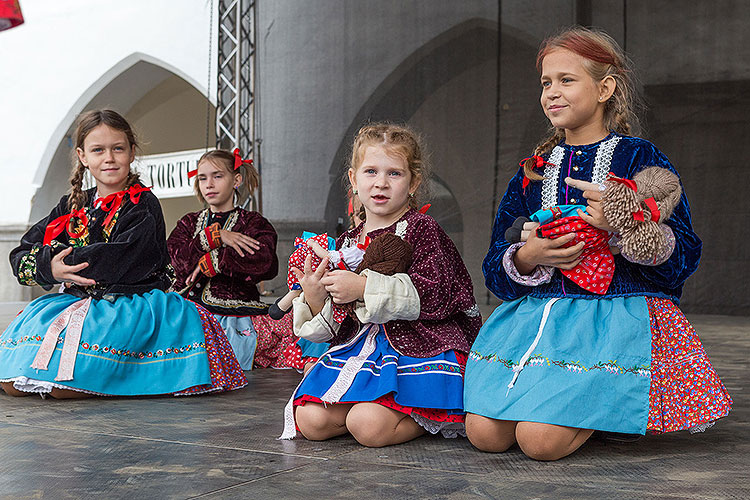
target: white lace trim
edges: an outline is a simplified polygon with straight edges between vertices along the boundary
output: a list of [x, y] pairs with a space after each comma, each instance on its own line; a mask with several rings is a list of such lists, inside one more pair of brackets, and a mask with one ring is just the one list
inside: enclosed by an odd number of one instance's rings
[[13, 382], [14, 389], [21, 391], [39, 394], [43, 397], [50, 393], [53, 388], [57, 388], [67, 390], [72, 390], [78, 392], [100, 396], [108, 396], [107, 394], [71, 387], [51, 382], [34, 379], [23, 376], [19, 376], [13, 378], [0, 380], [2, 383]]
[[591, 182], [599, 184], [603, 184], [609, 171], [614, 151], [621, 138], [620, 136], [614, 136], [608, 140], [601, 143], [597, 148]]
[[690, 428], [689, 431], [692, 434], [705, 432], [708, 428], [712, 427], [715, 423], [715, 421], [711, 421], [703, 424], [700, 424]]
[[565, 151], [560, 145], [554, 147], [547, 161], [553, 165], [547, 165], [543, 174], [545, 178], [542, 185], [542, 208], [545, 209], [558, 205], [557, 196], [558, 184], [561, 166]]
[[[558, 205], [558, 190], [562, 160], [564, 159], [565, 149], [560, 146], [557, 146], [551, 151], [548, 161], [554, 165], [547, 165], [544, 172], [544, 178], [542, 189], [542, 209], [548, 209], [554, 206]], [[622, 137], [614, 136], [598, 145], [593, 166], [591, 182], [599, 184], [603, 184], [609, 171], [614, 151]]]
[[465, 426], [463, 423], [453, 422], [437, 422], [426, 418], [418, 414], [410, 414], [411, 418], [419, 425], [432, 434], [441, 433], [446, 438], [466, 437]]
[[408, 221], [404, 220], [397, 222], [395, 230], [395, 234], [401, 238], [404, 239], [408, 225]]

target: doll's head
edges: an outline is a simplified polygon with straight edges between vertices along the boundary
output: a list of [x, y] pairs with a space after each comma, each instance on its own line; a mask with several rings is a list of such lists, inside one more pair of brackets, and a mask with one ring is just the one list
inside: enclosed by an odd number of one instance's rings
[[113, 110], [105, 109], [88, 111], [79, 116], [75, 133], [75, 157], [70, 179], [71, 191], [68, 201], [68, 208], [74, 210], [82, 208], [86, 202], [86, 196], [82, 188], [85, 173], [88, 169], [96, 181], [98, 189], [102, 194], [121, 190], [141, 182], [137, 173], [131, 170], [130, 165], [134, 159], [138, 144], [132, 128], [125, 118]]
[[[429, 165], [419, 136], [407, 126], [388, 123], [373, 123], [363, 127], [358, 131], [353, 144], [350, 166], [347, 172], [347, 179], [362, 204], [359, 214], [361, 220], [365, 220], [367, 211], [377, 211], [381, 208], [371, 197], [373, 191], [371, 179], [378, 172], [368, 173], [364, 170], [383, 165], [384, 171], [391, 166], [397, 170], [403, 170], [404, 179], [395, 179], [396, 172], [385, 172], [392, 184], [394, 196], [387, 203], [391, 201], [400, 208], [406, 205], [416, 209], [427, 195], [429, 175]], [[379, 158], [385, 161], [378, 163]]]
[[680, 200], [682, 190], [678, 176], [663, 167], [646, 167], [635, 175], [631, 182], [611, 176], [606, 182], [602, 200], [602, 207], [608, 222], [620, 233], [624, 252], [638, 260], [646, 261], [651, 260], [665, 243], [663, 232], [659, 229], [658, 224], [668, 220]]
[[235, 198], [238, 202], [243, 195], [251, 195], [258, 186], [259, 178], [258, 172], [249, 160], [237, 159], [237, 154], [221, 149], [216, 149], [203, 154], [198, 161], [196, 177], [194, 181], [194, 191], [199, 200], [213, 207], [230, 208], [234, 206]]
[[412, 262], [413, 248], [409, 243], [394, 233], [387, 232], [378, 236], [371, 241], [367, 247], [362, 261], [355, 271], [358, 274], [367, 269], [389, 276], [398, 273], [405, 273], [409, 268]]

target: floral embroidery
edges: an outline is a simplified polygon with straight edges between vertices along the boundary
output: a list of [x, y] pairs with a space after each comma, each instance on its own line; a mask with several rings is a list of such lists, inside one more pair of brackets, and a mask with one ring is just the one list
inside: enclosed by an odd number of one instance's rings
[[[85, 351], [89, 351], [107, 353], [113, 356], [129, 357], [137, 359], [158, 358], [171, 354], [180, 354], [198, 349], [207, 348], [205, 342], [194, 342], [188, 345], [169, 347], [155, 351], [139, 352], [134, 352], [124, 348], [118, 348], [111, 346], [95, 344], [91, 344], [85, 341], [81, 341], [79, 345]], [[38, 342], [40, 345], [43, 337], [39, 335], [28, 335], [15, 339], [7, 339], [0, 342], [0, 347], [14, 348], [27, 342]], [[57, 341], [58, 345], [64, 343], [64, 338], [62, 335]]]
[[[632, 367], [624, 367], [618, 364], [616, 360], [601, 361], [591, 366], [585, 366], [578, 361], [556, 360], [552, 360], [540, 354], [536, 354], [528, 359], [526, 367], [539, 366], [556, 366], [567, 370], [574, 373], [583, 373], [595, 370], [601, 370], [613, 374], [633, 374], [637, 376], [647, 377], [651, 377], [651, 366], [641, 365], [636, 365]], [[497, 362], [503, 365], [510, 370], [519, 365], [511, 360], [500, 358], [495, 354], [483, 356], [476, 351], [472, 351], [469, 356], [472, 360], [477, 361]]]
[[41, 247], [39, 244], [35, 244], [27, 254], [22, 257], [19, 267], [18, 278], [19, 283], [23, 285], [33, 286], [39, 284], [35, 281], [36, 273], [36, 256]]

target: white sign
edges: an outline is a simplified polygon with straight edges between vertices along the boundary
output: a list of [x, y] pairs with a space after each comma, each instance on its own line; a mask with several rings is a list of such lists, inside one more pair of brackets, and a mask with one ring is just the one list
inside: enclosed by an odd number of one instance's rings
[[[170, 198], [190, 196], [194, 196], [193, 186], [194, 178], [188, 179], [188, 172], [196, 169], [198, 160], [206, 152], [205, 148], [193, 150], [137, 157], [132, 166], [139, 174], [145, 186], [152, 187], [152, 192], [159, 198]], [[84, 180], [84, 188], [92, 187], [96, 184], [88, 171]]]

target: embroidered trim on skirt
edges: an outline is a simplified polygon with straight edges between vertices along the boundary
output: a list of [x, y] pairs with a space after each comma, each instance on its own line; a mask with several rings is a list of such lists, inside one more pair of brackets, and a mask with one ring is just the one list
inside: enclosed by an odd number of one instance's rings
[[0, 381], [13, 382], [18, 389], [33, 392], [48, 392], [55, 387], [97, 394], [130, 396], [178, 393], [184, 394], [235, 389], [244, 386], [247, 382], [235, 358], [223, 330], [211, 314], [174, 293], [153, 290], [144, 294], [119, 296], [113, 300], [92, 300], [81, 326], [80, 337], [72, 351], [73, 367], [72, 378], [60, 377], [60, 368], [68, 326], [56, 336], [49, 360], [41, 365], [47, 368], [31, 369], [32, 360], [36, 360], [45, 337], [56, 319], [80, 299], [68, 294], [47, 294], [29, 303], [0, 336]]
[[[411, 416], [420, 426], [433, 433], [441, 432], [446, 437], [465, 435], [463, 424], [465, 415], [462, 408], [463, 374], [466, 356], [454, 351], [448, 351], [429, 358], [417, 358], [401, 355], [388, 343], [383, 325], [372, 325], [371, 350], [361, 364], [343, 393], [337, 398], [339, 403], [374, 402]], [[295, 406], [303, 405], [307, 401], [319, 402], [330, 401], [328, 395], [334, 392], [348, 361], [367, 352], [368, 335], [360, 334], [354, 342], [346, 346], [334, 348], [325, 353], [305, 377], [293, 396]]]

